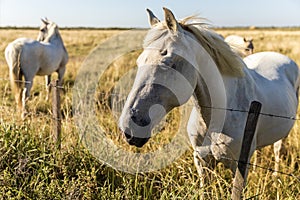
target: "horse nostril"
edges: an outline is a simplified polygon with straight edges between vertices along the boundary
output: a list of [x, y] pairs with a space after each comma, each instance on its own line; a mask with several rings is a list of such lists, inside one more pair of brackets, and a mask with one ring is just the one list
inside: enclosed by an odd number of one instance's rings
[[144, 127], [149, 125], [151, 120], [150, 120], [149, 116], [142, 113], [137, 109], [133, 108], [131, 108], [129, 112], [130, 114], [131, 119], [135, 124], [139, 126]]
[[147, 126], [149, 125], [151, 120], [147, 117], [145, 118], [140, 117], [142, 116], [135, 116], [135, 115], [131, 117], [132, 121], [137, 125], [143, 127]]
[[126, 139], [130, 140], [132, 137], [132, 135], [126, 133], [126, 132], [124, 133], [126, 138]]
[[131, 116], [135, 116], [137, 113], [137, 109], [133, 108], [130, 108], [130, 114]]

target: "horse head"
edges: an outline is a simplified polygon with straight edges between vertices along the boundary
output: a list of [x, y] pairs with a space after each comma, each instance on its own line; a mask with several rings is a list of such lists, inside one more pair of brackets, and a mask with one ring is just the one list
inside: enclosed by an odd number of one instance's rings
[[245, 52], [244, 52], [246, 56], [253, 54], [254, 50], [253, 39], [251, 38], [244, 38]]
[[198, 76], [192, 63], [194, 53], [192, 53], [193, 49], [192, 41], [193, 35], [183, 29], [170, 10], [164, 8], [165, 16], [165, 22], [160, 22], [149, 9], [147, 10], [151, 27], [145, 39], [144, 46], [144, 50], [137, 60], [138, 69], [133, 86], [128, 97], [119, 120], [119, 127], [123, 132], [129, 144], [141, 147], [148, 141], [151, 136], [151, 132], [154, 128], [166, 114], [174, 108], [183, 104], [192, 96], [197, 83]]
[[242, 37], [237, 35], [230, 35], [226, 37], [225, 40], [232, 48], [236, 53], [242, 57], [244, 57], [253, 54], [254, 50], [253, 39], [251, 38]]
[[45, 19], [41, 19], [42, 23], [42, 26], [41, 24], [39, 34], [37, 40], [38, 41], [40, 41], [49, 42], [49, 41], [52, 37], [58, 33], [58, 27], [55, 23], [51, 21], [46, 18]]

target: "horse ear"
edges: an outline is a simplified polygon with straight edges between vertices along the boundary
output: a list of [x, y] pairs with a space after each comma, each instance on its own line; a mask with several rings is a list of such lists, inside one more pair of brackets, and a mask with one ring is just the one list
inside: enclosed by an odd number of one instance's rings
[[48, 25], [49, 23], [47, 18], [43, 19], [42, 17], [41, 20], [45, 25]]
[[172, 12], [168, 9], [164, 7], [163, 9], [165, 14], [165, 21], [169, 30], [170, 30], [174, 33], [178, 32], [180, 28], [180, 26], [174, 16]]
[[244, 36], [244, 42], [253, 42], [253, 38], [251, 37], [245, 38]]
[[156, 24], [160, 22], [160, 20], [155, 16], [151, 10], [147, 8], [146, 10], [148, 14], [149, 22], [150, 26], [152, 27]]

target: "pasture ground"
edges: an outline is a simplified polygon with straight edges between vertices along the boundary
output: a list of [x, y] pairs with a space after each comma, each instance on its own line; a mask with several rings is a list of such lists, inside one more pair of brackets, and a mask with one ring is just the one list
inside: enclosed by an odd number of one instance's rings
[[[212, 199], [230, 199], [231, 185], [231, 173], [220, 165], [212, 172], [214, 179], [202, 189], [199, 185], [199, 181], [193, 161], [191, 149], [171, 165], [166, 168], [156, 172], [133, 175], [114, 170], [94, 158], [81, 144], [77, 128], [74, 122], [72, 107], [72, 88], [79, 68], [90, 51], [106, 39], [125, 30], [90, 30], [82, 29], [60, 30], [70, 57], [65, 76], [64, 91], [62, 97], [62, 149], [58, 151], [52, 141], [51, 130], [51, 102], [45, 102], [44, 77], [36, 77], [31, 94], [31, 99], [28, 103], [30, 114], [25, 121], [21, 121], [16, 109], [8, 78], [8, 69], [6, 65], [3, 52], [8, 43], [19, 37], [37, 38], [37, 30], [15, 29], [0, 29], [0, 169], [0, 199], [198, 199], [201, 193], [205, 193], [206, 197]], [[272, 172], [264, 168], [274, 168], [274, 155], [271, 147], [265, 147], [259, 155], [262, 161], [258, 164], [262, 167], [249, 172], [247, 188], [244, 192], [244, 198], [265, 199], [300, 199], [300, 172], [299, 168], [300, 160], [300, 120], [297, 121], [288, 138], [284, 142], [284, 149], [281, 157], [280, 170], [291, 175], [280, 174], [276, 177], [272, 177]], [[254, 38], [255, 52], [264, 51], [274, 51], [282, 53], [294, 59], [300, 67], [300, 29], [217, 29], [216, 31], [224, 36], [234, 34]], [[100, 80], [101, 88], [100, 94], [108, 94], [113, 85], [126, 71], [128, 66], [134, 66], [137, 53], [132, 53], [115, 61], [106, 73], [105, 80]], [[116, 133], [114, 137], [116, 142], [126, 146], [117, 134], [119, 134], [115, 122], [111, 118], [101, 114], [109, 112], [106, 95], [97, 97], [99, 110], [98, 115], [100, 122], [107, 124], [104, 131]], [[176, 128], [178, 119], [175, 111], [169, 115], [169, 122], [164, 128], [163, 133], [153, 138], [154, 142], [147, 144], [142, 151], [158, 148], [157, 143], [163, 143], [169, 140]], [[138, 150], [130, 146], [130, 151], [138, 151]], [[300, 110], [296, 118], [300, 119]]]

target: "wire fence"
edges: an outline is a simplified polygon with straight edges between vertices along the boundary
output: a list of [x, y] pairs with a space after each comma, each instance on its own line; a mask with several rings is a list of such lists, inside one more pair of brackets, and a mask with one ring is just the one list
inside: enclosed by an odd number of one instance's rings
[[[216, 107], [204, 105], [198, 105], [202, 108], [219, 110], [223, 110], [233, 112], [249, 113], [249, 110], [244, 110], [232, 108], [228, 108]], [[276, 114], [260, 112], [260, 115], [271, 117], [287, 119], [296, 121], [300, 119], [295, 116], [276, 115]], [[108, 96], [106, 95], [122, 97], [123, 99], [127, 97], [127, 94], [118, 93], [114, 93], [108, 92], [109, 93], [99, 92], [101, 93], [97, 93], [94, 95]], [[72, 91], [77, 89], [73, 88], [65, 88], [67, 87], [57, 85], [55, 86], [52, 85], [51, 87], [55, 87], [61, 89], [62, 89], [65, 91], [72, 90]], [[0, 77], [0, 81], [10, 81], [10, 79]], [[17, 82], [25, 83], [30, 83], [32, 82], [28, 81], [15, 80]], [[90, 93], [95, 93], [95, 90], [90, 90], [92, 91], [87, 91], [88, 95]], [[35, 81], [35, 84], [45, 86], [45, 83], [36, 83]], [[193, 106], [192, 104], [191, 106]]]
[[[275, 169], [269, 167], [265, 167], [260, 165], [249, 162], [243, 162], [239, 160], [231, 158], [225, 157], [226, 156], [222, 156], [219, 158], [230, 161], [231, 162], [235, 162], [236, 164], [240, 163], [243, 164], [247, 164], [245, 165], [250, 166], [262, 169], [266, 171], [269, 171], [275, 173], [280, 174], [291, 177], [295, 178], [300, 184], [300, 176], [298, 176], [294, 175], [294, 172], [284, 172], [279, 170], [275, 170]], [[207, 155], [213, 156], [213, 154], [209, 153]]]
[[[294, 178], [298, 182], [300, 183], [300, 176], [295, 176], [294, 171], [292, 172], [286, 172], [278, 170], [273, 169], [275, 168], [266, 167], [250, 162], [243, 162], [239, 160], [223, 156], [220, 157], [220, 158], [231, 162], [235, 162], [236, 164], [241, 163], [246, 165], [250, 167], [250, 166], [258, 168], [275, 173], [280, 174]], [[99, 92], [95, 94], [95, 90], [90, 90], [92, 91], [87, 91], [87, 93], [91, 93], [95, 95], [100, 96], [103, 98], [108, 98], [109, 96], [113, 96], [118, 97], [119, 102], [114, 106], [118, 106], [117, 110], [121, 109], [126, 99], [127, 95], [127, 94], [118, 93], [106, 92], [108, 93], [103, 92]], [[231, 112], [234, 112], [249, 113], [249, 110], [244, 110], [232, 108], [225, 108], [208, 106], [204, 105], [200, 105], [201, 108], [206, 109], [210, 109], [223, 110]], [[271, 117], [278, 118], [286, 119], [296, 121], [300, 120], [300, 119], [295, 116], [291, 116], [277, 115], [270, 113], [266, 113], [260, 112], [260, 115]], [[43, 114], [37, 113], [31, 113], [32, 117], [37, 118], [43, 119], [47, 118], [49, 120], [59, 121], [62, 122], [62, 118], [57, 116], [55, 117]], [[66, 91], [70, 90], [72, 91], [77, 89], [74, 88], [67, 88], [63, 86], [55, 85], [51, 85], [51, 87], [55, 87], [62, 90]], [[21, 82], [25, 84], [32, 83], [29, 81], [18, 80], [15, 82]], [[10, 79], [0, 77], [0, 81], [10, 81]], [[34, 84], [46, 86], [45, 83], [41, 83], [35, 82]], [[207, 155], [213, 156], [213, 154], [209, 153]], [[187, 105], [190, 106], [194, 106], [192, 105]]]

